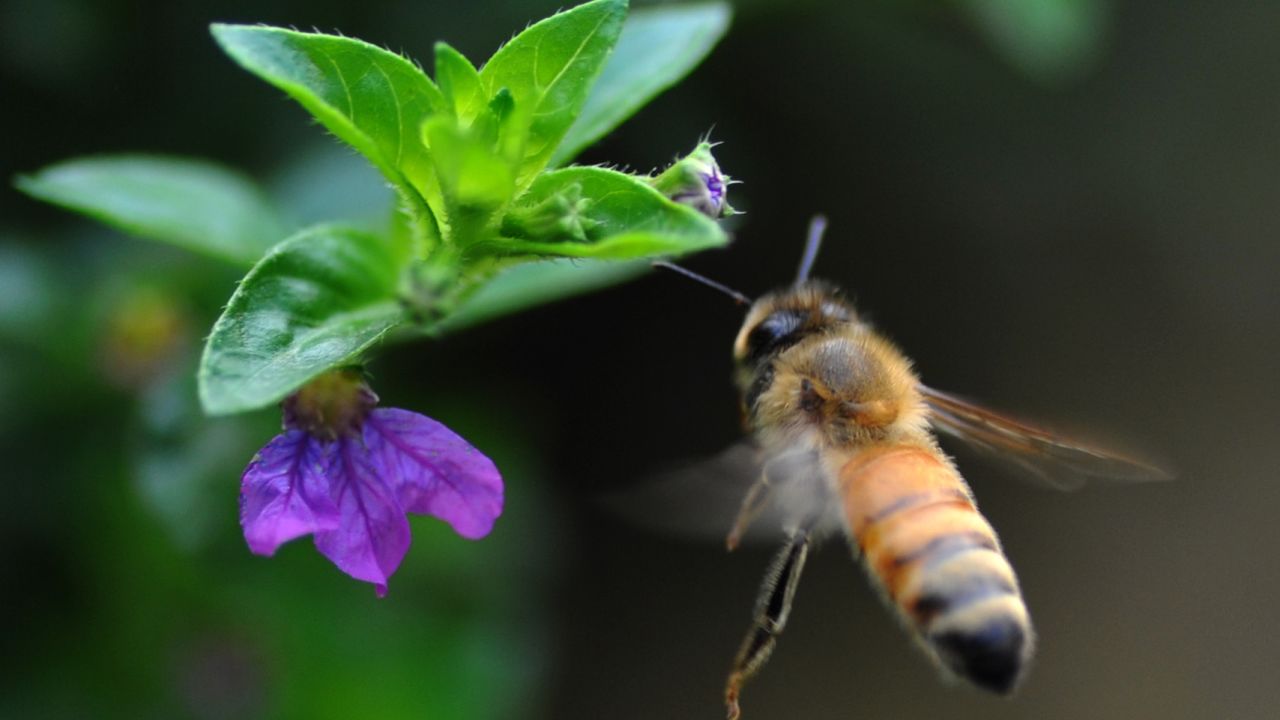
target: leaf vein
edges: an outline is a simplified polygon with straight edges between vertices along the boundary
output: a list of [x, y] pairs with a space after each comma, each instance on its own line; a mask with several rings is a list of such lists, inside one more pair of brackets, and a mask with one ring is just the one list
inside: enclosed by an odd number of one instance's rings
[[358, 126], [354, 110], [355, 106], [351, 92], [341, 68], [326, 50], [322, 48], [317, 48], [319, 53], [333, 68], [337, 79], [343, 88], [347, 103], [347, 116], [353, 125]]
[[[541, 107], [543, 98], [545, 100], [546, 92], [556, 85], [568, 70], [577, 60], [588, 44], [599, 32], [602, 26], [607, 18], [601, 17], [593, 28], [583, 39], [578, 47], [570, 57], [561, 67], [554, 78], [546, 85], [538, 102], [536, 107]], [[536, 67], [537, 54], [535, 51], [535, 69]], [[537, 78], [535, 71], [535, 83]]]
[[380, 73], [386, 82], [395, 104], [396, 111], [395, 115], [397, 127], [396, 134], [396, 141], [397, 145], [395, 163], [396, 168], [401, 167], [404, 147], [404, 108], [394, 84], [389, 75], [379, 64], [374, 63], [373, 67]]

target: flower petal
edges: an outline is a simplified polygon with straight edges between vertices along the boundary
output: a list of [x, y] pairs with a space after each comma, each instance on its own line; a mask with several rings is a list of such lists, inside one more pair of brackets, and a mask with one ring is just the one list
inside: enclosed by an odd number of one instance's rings
[[488, 534], [503, 508], [503, 481], [492, 461], [443, 424], [422, 415], [401, 409], [376, 409], [367, 419], [364, 426], [364, 442], [388, 484], [394, 489], [401, 504], [408, 512], [432, 515], [449, 523], [457, 533], [468, 539], [478, 539]]
[[369, 452], [357, 438], [342, 438], [331, 444], [326, 470], [331, 496], [341, 515], [340, 523], [334, 530], [315, 534], [315, 544], [318, 550], [342, 570], [356, 579], [374, 583], [380, 596], [385, 594], [387, 580], [397, 569], [410, 544], [410, 530], [404, 511], [394, 492], [373, 463]]
[[254, 457], [242, 477], [240, 504], [241, 523], [247, 543], [254, 554], [271, 556], [282, 543], [306, 534], [328, 530], [338, 527], [340, 513], [332, 500], [324, 476], [324, 448], [321, 442], [301, 431], [293, 430], [277, 436]]

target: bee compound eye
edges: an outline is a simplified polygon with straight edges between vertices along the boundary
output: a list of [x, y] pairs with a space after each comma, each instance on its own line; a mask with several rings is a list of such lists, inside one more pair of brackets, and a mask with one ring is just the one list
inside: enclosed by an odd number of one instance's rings
[[804, 323], [804, 314], [794, 310], [781, 310], [766, 316], [749, 334], [747, 340], [748, 359], [757, 361], [789, 346], [799, 339], [798, 332]]

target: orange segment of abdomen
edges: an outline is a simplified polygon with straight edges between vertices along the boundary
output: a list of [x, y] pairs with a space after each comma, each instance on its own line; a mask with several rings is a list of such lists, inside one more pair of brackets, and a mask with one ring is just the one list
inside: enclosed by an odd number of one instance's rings
[[848, 524], [867, 565], [882, 581], [892, 597], [899, 598], [898, 589], [909, 582], [924, 563], [948, 551], [976, 547], [998, 548], [994, 530], [976, 510], [966, 485], [949, 463], [934, 451], [917, 447], [893, 447], [866, 451], [847, 463], [841, 472], [841, 489]]
[[1002, 554], [994, 530], [978, 512], [964, 482], [945, 457], [930, 446], [899, 446], [868, 450], [847, 463], [840, 471], [840, 486], [848, 525], [870, 575], [878, 581], [897, 610], [946, 668], [983, 688], [1006, 695], [1015, 687], [1031, 653], [1032, 628], [1012, 569]]

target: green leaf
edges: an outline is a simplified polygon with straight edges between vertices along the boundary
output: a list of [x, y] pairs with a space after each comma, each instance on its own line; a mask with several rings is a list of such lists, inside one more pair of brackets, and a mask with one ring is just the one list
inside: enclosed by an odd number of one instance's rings
[[124, 155], [75, 159], [52, 165], [30, 176], [20, 176], [16, 181], [17, 188], [36, 198], [76, 211], [135, 235], [172, 244], [207, 255], [245, 265], [255, 263], [269, 247], [286, 235], [285, 226], [258, 187], [248, 178], [211, 162], [180, 158]]
[[536, 23], [505, 44], [480, 71], [485, 97], [493, 97], [503, 86], [510, 91], [520, 112], [526, 114], [529, 125], [525, 157], [516, 183], [523, 188], [545, 166], [582, 107], [590, 86], [601, 70], [621, 31], [627, 10], [627, 0], [594, 0]]
[[435, 46], [435, 61], [436, 81], [445, 99], [454, 110], [455, 116], [465, 125], [470, 123], [485, 105], [487, 99], [484, 94], [479, 73], [466, 57], [444, 42], [438, 42]]
[[[609, 259], [625, 259], [682, 254], [726, 244], [728, 238], [717, 223], [689, 207], [672, 202], [641, 179], [624, 173], [597, 167], [572, 167], [542, 174], [511, 209], [502, 227], [504, 237], [494, 243], [496, 251], [539, 255]], [[573, 223], [556, 222], [553, 213], [571, 206]], [[574, 240], [580, 230], [586, 234], [587, 242]]]
[[666, 6], [637, 10], [626, 21], [613, 53], [593, 86], [578, 117], [553, 154], [549, 165], [561, 166], [620, 124], [659, 94], [677, 83], [703, 61], [727, 30], [732, 13], [727, 3], [712, 3]]
[[319, 120], [331, 132], [366, 156], [410, 201], [416, 195], [427, 200], [433, 210], [439, 211], [439, 197], [428, 153], [421, 143], [419, 132], [424, 119], [447, 108], [442, 93], [421, 70], [405, 58], [359, 40], [314, 33], [305, 33], [270, 27], [213, 24], [210, 31], [225, 52], [246, 69], [287, 93]]
[[539, 305], [586, 293], [632, 279], [647, 271], [650, 267], [649, 261], [639, 260], [621, 262], [596, 260], [554, 259], [538, 262], [525, 262], [502, 271], [468, 298], [451, 314], [431, 327], [429, 331], [433, 334], [450, 333]]
[[404, 313], [397, 296], [400, 274], [408, 259], [407, 247], [360, 231], [322, 226], [302, 231], [275, 247], [243, 279], [206, 343], [199, 372], [199, 391], [204, 410], [211, 414], [226, 414], [259, 408], [277, 402], [323, 371], [353, 362], [403, 319]]

